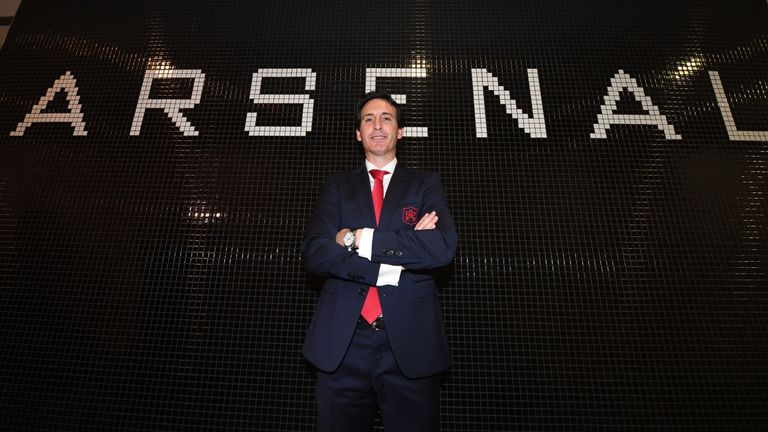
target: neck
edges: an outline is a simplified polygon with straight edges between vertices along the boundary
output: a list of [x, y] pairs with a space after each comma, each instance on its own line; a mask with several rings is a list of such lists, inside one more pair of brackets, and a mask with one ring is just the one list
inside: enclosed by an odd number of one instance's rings
[[395, 155], [375, 156], [377, 155], [366, 154], [366, 160], [378, 168], [381, 169], [395, 159]]

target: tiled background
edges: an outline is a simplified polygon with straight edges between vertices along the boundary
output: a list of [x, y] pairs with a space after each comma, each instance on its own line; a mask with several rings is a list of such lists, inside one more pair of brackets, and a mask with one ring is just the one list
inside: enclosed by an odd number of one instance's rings
[[321, 280], [303, 271], [298, 251], [303, 227], [325, 177], [363, 162], [353, 131], [353, 102], [371, 86], [405, 95], [410, 136], [400, 143], [400, 161], [440, 172], [462, 241], [453, 267], [440, 271], [442, 305], [456, 367], [444, 379], [442, 429], [448, 431], [553, 430], [764, 430], [768, 423], [768, 262], [766, 204], [768, 165], [768, 5], [763, 1], [493, 1], [281, 2], [24, 0], [0, 54], [0, 423], [3, 430], [223, 430], [314, 430], [313, 375], [299, 353]]
[[0, 49], [4, 42], [11, 25], [14, 16], [19, 5], [21, 0], [0, 0]]

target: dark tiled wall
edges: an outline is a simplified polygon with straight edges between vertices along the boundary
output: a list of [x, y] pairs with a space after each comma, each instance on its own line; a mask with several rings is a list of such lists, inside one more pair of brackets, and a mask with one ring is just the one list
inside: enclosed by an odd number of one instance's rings
[[313, 430], [313, 378], [299, 351], [321, 280], [304, 272], [298, 250], [304, 224], [325, 176], [361, 163], [362, 155], [353, 133], [353, 102], [370, 87], [403, 95], [411, 128], [399, 148], [401, 162], [440, 171], [462, 240], [454, 265], [440, 273], [442, 302], [456, 367], [444, 380], [442, 430], [764, 430], [768, 422], [768, 256], [766, 252], [768, 197], [768, 6], [764, 1], [464, 2], [393, 1], [384, 3], [283, 1], [279, 2], [24, 0], [0, 55], [0, 420], [4, 430]]

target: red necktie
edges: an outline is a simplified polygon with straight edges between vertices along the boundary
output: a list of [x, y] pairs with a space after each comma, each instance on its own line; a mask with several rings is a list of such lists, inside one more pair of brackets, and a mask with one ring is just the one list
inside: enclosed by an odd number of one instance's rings
[[[373, 203], [377, 226], [379, 222], [381, 209], [383, 204], [384, 192], [383, 179], [385, 174], [390, 174], [386, 171], [374, 169], [369, 171], [374, 180], [374, 184], [372, 192]], [[362, 309], [361, 314], [368, 323], [372, 323], [380, 316], [382, 311], [376, 286], [371, 286], [369, 290]]]

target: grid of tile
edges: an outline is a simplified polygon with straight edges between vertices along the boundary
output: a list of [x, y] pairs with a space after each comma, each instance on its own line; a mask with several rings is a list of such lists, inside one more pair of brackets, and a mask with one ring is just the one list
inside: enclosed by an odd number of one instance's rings
[[395, 1], [372, 5], [343, 1], [222, 2], [195, 0], [113, 2], [25, 0], [0, 53], [0, 393], [0, 423], [6, 430], [314, 430], [313, 373], [299, 353], [321, 280], [304, 272], [298, 251], [303, 228], [325, 177], [363, 162], [353, 131], [353, 103], [373, 87], [397, 95], [409, 120], [408, 136], [398, 147], [401, 162], [440, 172], [462, 241], [454, 265], [437, 273], [455, 367], [444, 379], [442, 431], [552, 430], [764, 430], [768, 422], [768, 203], [768, 6], [764, 1], [464, 2]]

